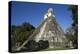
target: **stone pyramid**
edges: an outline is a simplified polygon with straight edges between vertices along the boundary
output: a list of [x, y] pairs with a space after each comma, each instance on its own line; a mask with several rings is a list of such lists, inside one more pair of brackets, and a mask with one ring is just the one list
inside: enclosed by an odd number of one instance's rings
[[16, 50], [19, 50], [25, 46], [23, 45], [26, 45], [27, 44], [29, 40], [34, 40], [34, 41], [39, 42], [41, 40], [50, 42], [49, 43], [49, 48], [58, 48], [65, 47], [67, 42], [66, 35], [65, 37], [64, 33], [62, 29], [56, 21], [53, 11], [53, 9], [51, 8], [49, 8], [48, 11], [44, 16], [44, 20], [43, 21], [39, 26], [28, 39], [28, 40], [27, 40]]

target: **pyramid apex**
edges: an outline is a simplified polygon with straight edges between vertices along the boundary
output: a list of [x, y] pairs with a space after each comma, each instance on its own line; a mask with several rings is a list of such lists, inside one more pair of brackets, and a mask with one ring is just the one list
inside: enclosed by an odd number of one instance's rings
[[53, 8], [49, 8], [48, 10], [48, 14], [49, 12], [53, 13]]
[[44, 16], [44, 20], [45, 19], [52, 16], [55, 17], [53, 13], [53, 8], [49, 8], [47, 12]]

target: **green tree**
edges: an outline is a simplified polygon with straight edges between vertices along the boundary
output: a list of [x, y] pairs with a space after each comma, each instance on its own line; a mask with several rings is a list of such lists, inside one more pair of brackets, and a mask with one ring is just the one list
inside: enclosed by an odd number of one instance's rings
[[15, 40], [15, 45], [18, 43], [21, 45], [24, 41], [28, 39], [28, 38], [33, 32], [35, 28], [36, 27], [34, 27], [29, 23], [25, 22], [23, 23], [21, 24], [23, 25], [15, 25], [17, 26], [13, 25], [11, 27], [11, 33], [14, 38], [14, 40], [12, 37], [13, 41]]
[[78, 6], [76, 5], [71, 5], [70, 4], [69, 9], [72, 13], [72, 18], [74, 26], [76, 24], [78, 24]]
[[71, 34], [67, 36], [69, 40], [73, 41], [73, 44], [74, 48], [79, 48], [77, 47], [78, 45], [78, 6], [76, 5], [70, 5], [69, 7], [69, 11], [70, 10], [72, 14], [72, 18], [73, 22], [71, 27], [72, 27], [74, 31], [73, 30], [74, 34], [74, 35]]

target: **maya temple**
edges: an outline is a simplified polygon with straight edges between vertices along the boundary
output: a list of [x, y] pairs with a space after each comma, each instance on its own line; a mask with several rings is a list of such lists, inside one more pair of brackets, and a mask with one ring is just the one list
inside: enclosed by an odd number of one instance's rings
[[[47, 12], [47, 13], [44, 14], [44, 19], [39, 26], [40, 27], [37, 27], [31, 36], [18, 48], [17, 47], [17, 51], [18, 51], [24, 48], [28, 48], [24, 46], [29, 43], [30, 39], [31, 40], [33, 40], [38, 43], [39, 42], [44, 41], [45, 42], [46, 40], [46, 44], [44, 45], [48, 45], [48, 48], [63, 48], [67, 46], [68, 45], [68, 41], [65, 35], [64, 36], [64, 31], [62, 29], [59, 25], [57, 21], [56, 20], [53, 9], [51, 8], [49, 8]], [[37, 48], [38, 46], [37, 45], [33, 43], [34, 44], [30, 43], [30, 44], [32, 44], [27, 47], [32, 47], [32, 45], [36, 45], [32, 48]], [[41, 46], [41, 44], [38, 45]], [[48, 43], [47, 44], [47, 42], [48, 42]], [[32, 41], [32, 42], [33, 42], [33, 41]]]

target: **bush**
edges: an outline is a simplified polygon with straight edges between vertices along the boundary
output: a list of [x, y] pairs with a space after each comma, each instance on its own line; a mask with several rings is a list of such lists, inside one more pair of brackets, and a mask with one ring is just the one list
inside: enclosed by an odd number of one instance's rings
[[29, 51], [35, 51], [44, 49], [48, 47], [49, 45], [48, 41], [39, 40], [41, 41], [37, 42], [33, 41], [35, 40], [32, 40], [28, 41], [28, 42], [25, 46], [28, 50]]
[[41, 40], [40, 39], [39, 44], [40, 49], [44, 49], [49, 47], [49, 45], [48, 41], [45, 41]]

